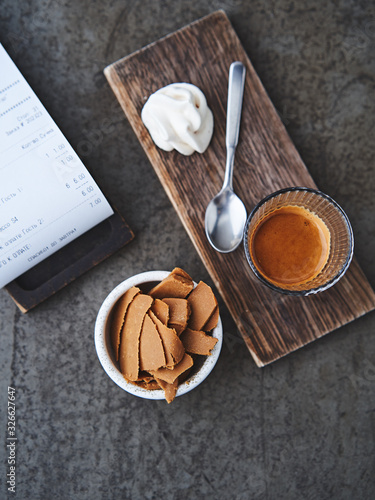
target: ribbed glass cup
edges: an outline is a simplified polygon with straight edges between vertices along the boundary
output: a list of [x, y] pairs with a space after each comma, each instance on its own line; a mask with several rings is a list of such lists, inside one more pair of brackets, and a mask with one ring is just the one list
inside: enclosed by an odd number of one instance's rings
[[[292, 295], [307, 295], [317, 293], [327, 289], [337, 283], [347, 270], [352, 259], [354, 247], [353, 231], [348, 217], [339, 205], [327, 195], [319, 191], [303, 187], [293, 187], [280, 190], [271, 194], [258, 203], [249, 216], [244, 231], [244, 244], [246, 257], [251, 269], [257, 278], [272, 289], [276, 291]], [[249, 242], [260, 221], [276, 210], [286, 206], [296, 206], [304, 208], [316, 215], [325, 223], [330, 233], [330, 249], [328, 259], [324, 267], [318, 275], [306, 283], [290, 284], [280, 286], [273, 283], [260, 273], [253, 261], [249, 247]]]

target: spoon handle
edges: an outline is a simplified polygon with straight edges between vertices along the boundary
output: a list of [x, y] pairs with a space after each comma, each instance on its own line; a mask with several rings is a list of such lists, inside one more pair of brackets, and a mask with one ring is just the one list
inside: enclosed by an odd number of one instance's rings
[[227, 110], [226, 133], [226, 147], [236, 147], [238, 143], [240, 123], [244, 88], [246, 68], [241, 62], [235, 62], [231, 64], [229, 72], [228, 93]]
[[243, 96], [245, 79], [246, 69], [242, 63], [237, 61], [232, 63], [229, 70], [228, 93], [227, 109], [226, 132], [226, 144], [227, 154], [225, 175], [223, 189], [228, 187], [232, 190], [233, 169], [235, 149], [238, 143], [241, 116]]

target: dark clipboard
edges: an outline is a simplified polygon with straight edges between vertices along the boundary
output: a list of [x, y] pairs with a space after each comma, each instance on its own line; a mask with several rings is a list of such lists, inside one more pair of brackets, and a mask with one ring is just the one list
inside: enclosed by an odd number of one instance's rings
[[128, 243], [134, 238], [134, 234], [124, 219], [113, 206], [114, 214], [89, 230], [73, 241], [14, 280], [4, 287], [22, 312], [26, 313], [79, 277], [113, 254]]

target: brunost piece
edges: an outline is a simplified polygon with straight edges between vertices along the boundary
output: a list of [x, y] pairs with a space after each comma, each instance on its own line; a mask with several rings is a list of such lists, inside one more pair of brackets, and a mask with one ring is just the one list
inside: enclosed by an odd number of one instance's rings
[[208, 333], [218, 325], [219, 313], [217, 301], [210, 287], [201, 281], [195, 288], [192, 278], [180, 268], [175, 268], [168, 276], [146, 293], [134, 286], [121, 297], [116, 304], [110, 329], [112, 345], [122, 373], [127, 381], [149, 390], [162, 389], [169, 404], [175, 397], [179, 384], [185, 380], [200, 357], [210, 355], [218, 340]]

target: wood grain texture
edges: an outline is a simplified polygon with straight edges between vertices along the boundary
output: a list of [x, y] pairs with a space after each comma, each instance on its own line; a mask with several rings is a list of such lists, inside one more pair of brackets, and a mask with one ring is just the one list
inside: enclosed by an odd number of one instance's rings
[[[204, 228], [204, 215], [208, 202], [220, 189], [224, 178], [225, 156], [225, 128], [228, 74], [230, 64], [236, 60], [243, 62], [247, 69], [239, 144], [236, 152], [234, 176], [234, 189], [244, 202], [249, 212], [261, 198], [272, 192], [285, 187], [296, 186], [316, 187], [314, 182], [285, 129], [225, 13], [218, 11], [108, 66], [104, 72], [127, 117], [179, 216], [233, 317], [257, 365], [263, 366], [293, 351], [375, 308], [375, 295], [355, 259], [342, 280], [332, 288], [318, 295], [305, 297], [292, 297], [276, 293], [256, 281], [248, 266], [242, 246], [230, 254], [220, 254], [213, 250], [206, 239]], [[203, 155], [196, 153], [189, 157], [174, 152], [164, 152], [156, 147], [141, 120], [141, 109], [149, 96], [161, 87], [174, 82], [187, 82], [195, 84], [204, 92], [215, 119], [214, 134], [209, 147]]]

